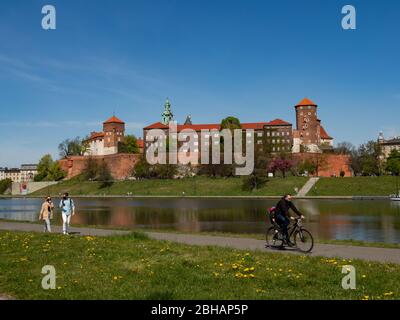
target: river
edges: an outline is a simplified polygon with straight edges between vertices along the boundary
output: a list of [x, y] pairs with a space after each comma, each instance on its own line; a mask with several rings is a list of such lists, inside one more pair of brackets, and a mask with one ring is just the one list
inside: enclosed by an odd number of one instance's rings
[[[81, 225], [100, 225], [112, 227], [121, 227], [164, 230], [168, 229], [184, 232], [218, 232], [264, 234], [266, 222], [265, 210], [274, 205], [277, 200], [251, 199], [229, 199], [153, 198], [79, 198], [75, 200], [77, 208], [77, 213], [72, 222]], [[306, 200], [295, 200], [295, 204], [307, 217], [305, 225], [317, 239], [359, 240], [371, 242], [400, 243], [400, 203], [386, 200], [322, 200], [308, 199]], [[33, 221], [37, 220], [41, 199], [27, 198], [2, 198], [0, 202], [0, 219], [6, 219], [24, 221]], [[56, 220], [60, 221], [60, 213], [56, 211]]]

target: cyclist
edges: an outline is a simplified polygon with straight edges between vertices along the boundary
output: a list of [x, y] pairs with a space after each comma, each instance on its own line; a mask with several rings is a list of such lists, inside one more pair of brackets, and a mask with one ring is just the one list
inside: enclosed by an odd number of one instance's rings
[[290, 216], [289, 211], [291, 209], [302, 219], [304, 219], [304, 217], [300, 211], [295, 206], [292, 201], [292, 196], [289, 194], [285, 194], [280, 200], [277, 204], [275, 208], [275, 220], [277, 224], [281, 227], [282, 231], [288, 245], [290, 246], [294, 246], [294, 244], [290, 241], [288, 233], [288, 226], [290, 223], [290, 219], [294, 219], [294, 218]]

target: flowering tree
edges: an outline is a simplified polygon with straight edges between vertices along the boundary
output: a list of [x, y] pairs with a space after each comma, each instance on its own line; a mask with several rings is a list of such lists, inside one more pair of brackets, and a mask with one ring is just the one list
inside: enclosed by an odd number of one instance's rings
[[267, 170], [275, 175], [276, 171], [280, 171], [285, 179], [286, 176], [286, 173], [293, 168], [294, 164], [293, 160], [280, 157], [272, 160], [269, 164]]

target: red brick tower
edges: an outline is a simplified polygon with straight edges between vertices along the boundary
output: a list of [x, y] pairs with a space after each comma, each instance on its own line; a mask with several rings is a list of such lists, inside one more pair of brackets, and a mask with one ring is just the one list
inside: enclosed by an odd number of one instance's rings
[[118, 152], [118, 143], [124, 141], [125, 123], [121, 120], [114, 116], [109, 119], [103, 123], [104, 139], [104, 154], [113, 154]]
[[306, 145], [314, 145], [318, 146], [320, 143], [320, 121], [317, 115], [317, 105], [312, 101], [306, 98], [299, 103], [295, 106], [296, 114], [296, 123], [297, 129], [299, 133], [302, 144]]

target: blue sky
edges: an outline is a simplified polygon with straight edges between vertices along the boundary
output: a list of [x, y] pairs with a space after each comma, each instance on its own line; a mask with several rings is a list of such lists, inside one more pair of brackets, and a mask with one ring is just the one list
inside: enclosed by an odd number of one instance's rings
[[[388, 136], [400, 134], [400, 75], [399, 56], [400, 2], [393, 0], [378, 1], [290, 0], [278, 1], [256, 0], [129, 0], [43, 1], [1, 0], [0, 6], [0, 166], [18, 166], [22, 163], [37, 162], [43, 154], [50, 153], [56, 157], [58, 143], [66, 138], [82, 137], [95, 130], [101, 130], [101, 123], [114, 113], [128, 123], [127, 132], [141, 136], [143, 126], [160, 120], [165, 98], [169, 97], [177, 120], [182, 123], [188, 113], [196, 123], [218, 122], [228, 115], [236, 116], [243, 122], [265, 121], [280, 118], [295, 123], [293, 106], [305, 96], [319, 104], [319, 114], [326, 129], [338, 141], [350, 141], [357, 144], [376, 138], [381, 129]], [[54, 4], [57, 10], [57, 30], [45, 32], [41, 27], [41, 7], [46, 4]], [[341, 7], [350, 3], [357, 9], [357, 30], [346, 31], [341, 28]]]

